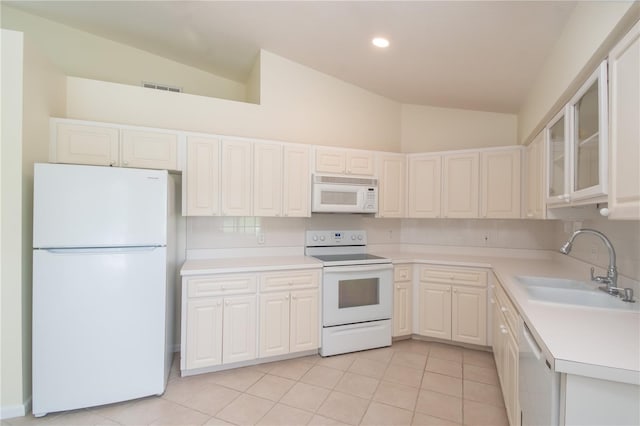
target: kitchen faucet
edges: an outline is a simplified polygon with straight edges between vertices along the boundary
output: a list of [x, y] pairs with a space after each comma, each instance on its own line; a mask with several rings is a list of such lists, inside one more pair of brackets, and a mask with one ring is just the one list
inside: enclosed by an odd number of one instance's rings
[[602, 233], [596, 230], [585, 228], [575, 231], [568, 240], [564, 243], [560, 249], [560, 252], [566, 255], [570, 253], [574, 239], [580, 234], [586, 233], [594, 235], [600, 238], [607, 247], [609, 254], [609, 264], [606, 277], [600, 276], [594, 276], [594, 267], [591, 268], [591, 280], [600, 283], [606, 284], [606, 288], [605, 286], [600, 287], [600, 289], [612, 295], [617, 295], [620, 289], [625, 292], [625, 300], [633, 298], [633, 294], [631, 289], [621, 289], [617, 288], [617, 279], [618, 275], [616, 265], [616, 256], [615, 251], [609, 239]]

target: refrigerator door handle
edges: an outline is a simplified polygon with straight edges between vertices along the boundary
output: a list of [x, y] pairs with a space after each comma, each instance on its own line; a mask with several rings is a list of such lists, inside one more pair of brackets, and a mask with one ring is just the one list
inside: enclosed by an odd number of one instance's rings
[[114, 254], [152, 251], [163, 246], [142, 246], [136, 247], [107, 247], [85, 248], [53, 248], [41, 249], [53, 254]]

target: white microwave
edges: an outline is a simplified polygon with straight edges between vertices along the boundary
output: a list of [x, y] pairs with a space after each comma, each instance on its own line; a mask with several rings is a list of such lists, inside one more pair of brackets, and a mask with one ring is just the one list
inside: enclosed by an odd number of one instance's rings
[[325, 213], [377, 213], [378, 205], [378, 194], [377, 179], [373, 178], [360, 178], [348, 176], [314, 175], [312, 187], [312, 212]]

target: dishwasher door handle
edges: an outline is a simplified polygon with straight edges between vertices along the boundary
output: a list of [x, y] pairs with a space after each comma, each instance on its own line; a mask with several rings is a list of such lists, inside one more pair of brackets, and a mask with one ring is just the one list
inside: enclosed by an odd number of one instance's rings
[[541, 359], [542, 352], [540, 348], [531, 334], [531, 333], [526, 324], [523, 324], [523, 334], [528, 345], [537, 360]]

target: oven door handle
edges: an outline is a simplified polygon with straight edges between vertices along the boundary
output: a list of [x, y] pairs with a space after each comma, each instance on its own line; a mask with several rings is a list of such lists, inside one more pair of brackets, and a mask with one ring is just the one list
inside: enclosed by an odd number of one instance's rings
[[349, 273], [356, 272], [367, 272], [388, 270], [393, 268], [393, 264], [376, 264], [372, 265], [364, 265], [342, 266], [330, 266], [324, 268], [325, 273], [341, 273], [345, 272]]

